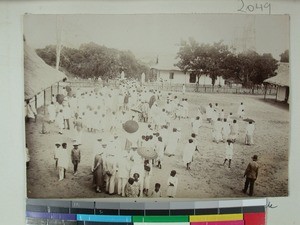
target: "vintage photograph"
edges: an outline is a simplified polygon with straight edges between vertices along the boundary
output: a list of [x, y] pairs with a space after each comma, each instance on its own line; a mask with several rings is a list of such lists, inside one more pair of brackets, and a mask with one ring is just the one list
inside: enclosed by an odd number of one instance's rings
[[290, 120], [289, 15], [201, 14], [69, 15], [31, 15], [24, 15], [24, 107], [25, 139], [27, 198], [153, 198], [157, 199], [188, 198], [193, 199], [263, 197], [287, 196], [290, 131]]

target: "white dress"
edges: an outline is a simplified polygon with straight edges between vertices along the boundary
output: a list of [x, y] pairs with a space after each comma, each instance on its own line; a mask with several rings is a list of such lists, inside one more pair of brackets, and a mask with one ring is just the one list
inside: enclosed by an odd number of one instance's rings
[[70, 155], [68, 150], [66, 149], [61, 148], [58, 153], [58, 167], [61, 167], [65, 169], [68, 169], [70, 159]]
[[179, 132], [172, 132], [169, 137], [168, 143], [167, 144], [165, 153], [168, 155], [175, 155], [177, 149], [178, 141], [180, 137], [179, 134], [180, 136]]
[[192, 132], [196, 134], [200, 133], [199, 132], [199, 128], [201, 127], [201, 121], [200, 120], [196, 120], [196, 119], [192, 121]]
[[[167, 184], [168, 185], [167, 192], [167, 196], [169, 197], [173, 197], [173, 199], [176, 195], [177, 188], [178, 184], [178, 179], [175, 175], [174, 177], [170, 176], [168, 179]], [[170, 184], [171, 183], [175, 186], [170, 186]]]
[[226, 150], [225, 155], [226, 153], [225, 157], [226, 159], [230, 159], [231, 160], [233, 156], [233, 145], [231, 142], [230, 144], [226, 143], [226, 147], [225, 148]]
[[184, 148], [183, 155], [183, 161], [185, 165], [188, 163], [192, 162], [193, 158], [193, 155], [195, 151], [195, 144], [193, 143], [187, 143]]
[[48, 111], [49, 119], [48, 117], [49, 121], [53, 122], [54, 120], [55, 122], [56, 112], [56, 108], [54, 104], [50, 104], [47, 109]]

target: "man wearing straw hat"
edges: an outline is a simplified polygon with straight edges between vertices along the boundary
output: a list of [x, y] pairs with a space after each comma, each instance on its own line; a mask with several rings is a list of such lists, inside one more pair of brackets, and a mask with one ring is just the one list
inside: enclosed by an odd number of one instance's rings
[[243, 193], [246, 193], [248, 189], [249, 183], [250, 185], [249, 194], [247, 195], [251, 196], [253, 195], [254, 185], [255, 182], [257, 178], [258, 174], [258, 169], [259, 167], [257, 161], [258, 157], [257, 155], [253, 155], [252, 160], [253, 161], [249, 163], [245, 171], [244, 176], [245, 177], [246, 177], [245, 185], [244, 186]]
[[73, 145], [74, 148], [72, 149], [71, 154], [71, 159], [74, 166], [74, 176], [77, 175], [78, 165], [80, 163], [81, 157], [81, 152], [79, 148], [78, 149], [79, 144], [75, 142]]

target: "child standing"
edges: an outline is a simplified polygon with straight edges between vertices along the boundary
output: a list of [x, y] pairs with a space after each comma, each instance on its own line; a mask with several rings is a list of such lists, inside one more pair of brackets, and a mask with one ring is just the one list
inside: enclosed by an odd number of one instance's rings
[[54, 154], [55, 166], [56, 170], [58, 166], [58, 157], [60, 150], [60, 145], [61, 147], [60, 143], [56, 142], [55, 145], [56, 146], [54, 150]]
[[229, 161], [229, 165], [228, 167], [229, 169], [231, 165], [231, 161], [233, 156], [233, 142], [231, 140], [227, 140], [226, 146], [225, 149], [226, 150], [225, 153], [225, 159], [223, 164], [224, 166], [227, 160]]
[[172, 170], [170, 174], [170, 177], [168, 178], [167, 185], [168, 185], [167, 192], [167, 196], [170, 198], [174, 198], [176, 195], [177, 188], [178, 182], [178, 178], [176, 176], [176, 171], [174, 170]]
[[147, 197], [148, 195], [148, 193], [150, 185], [150, 181], [152, 173], [152, 164], [148, 161], [150, 160], [145, 160], [144, 163], [144, 187], [143, 192]]
[[64, 122], [63, 111], [64, 110], [60, 109], [56, 117], [55, 122], [56, 122], [59, 129], [59, 134], [63, 134], [62, 133], [64, 126]]
[[76, 143], [72, 145], [74, 146], [74, 147], [71, 152], [71, 159], [74, 166], [74, 175], [77, 175], [78, 164], [80, 163], [81, 155], [81, 153], [79, 149], [78, 148], [78, 144]]
[[158, 183], [156, 183], [155, 186], [155, 188], [150, 195], [150, 197], [157, 198], [163, 197], [162, 196], [162, 194], [160, 189], [161, 185]]
[[158, 155], [157, 161], [158, 163], [157, 165], [160, 170], [162, 167], [163, 160], [164, 154], [164, 144], [163, 140], [161, 136], [160, 137], [159, 135], [158, 140], [156, 144], [155, 149]]
[[193, 144], [193, 139], [189, 139], [189, 142], [185, 145], [183, 153], [183, 161], [185, 166], [186, 164], [186, 169], [189, 170], [191, 170], [190, 166], [192, 161], [193, 161], [193, 155], [194, 153], [196, 148], [194, 142]]

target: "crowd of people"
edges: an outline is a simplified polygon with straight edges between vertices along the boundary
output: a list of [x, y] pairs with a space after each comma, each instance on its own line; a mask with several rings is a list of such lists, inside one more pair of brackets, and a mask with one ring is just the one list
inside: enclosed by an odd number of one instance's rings
[[[155, 181], [155, 171], [164, 168], [164, 161], [165, 157], [179, 156], [186, 170], [191, 170], [191, 165], [194, 159], [195, 152], [199, 150], [200, 135], [204, 123], [211, 126], [212, 142], [219, 143], [224, 143], [224, 153], [225, 157], [223, 165], [228, 161], [228, 167], [231, 168], [234, 152], [234, 144], [240, 132], [239, 124], [242, 119], [247, 121], [245, 106], [242, 101], [235, 112], [229, 112], [219, 107], [218, 103], [210, 103], [207, 107], [199, 106], [197, 115], [191, 116], [189, 112], [189, 101], [185, 93], [185, 89], [179, 94], [150, 89], [134, 81], [121, 82], [117, 87], [108, 85], [89, 89], [85, 88], [70, 91], [71, 88], [63, 88], [63, 101], [59, 102], [56, 96], [52, 95], [51, 102], [47, 107], [47, 122], [55, 125], [58, 134], [63, 136], [69, 129], [72, 135], [72, 149], [64, 142], [58, 142], [53, 145], [54, 164], [58, 174], [58, 181], [65, 180], [66, 171], [71, 161], [73, 165], [73, 175], [77, 177], [82, 154], [81, 147], [85, 145], [83, 133], [95, 133], [97, 137], [90, 157], [94, 188], [97, 193], [105, 192], [109, 195], [117, 194], [124, 197], [176, 197], [177, 188], [179, 180], [175, 168], [170, 171], [170, 176], [165, 178], [166, 183], [162, 184]], [[249, 120], [245, 132], [245, 145], [254, 145], [253, 137], [255, 129], [254, 120]], [[249, 195], [253, 195], [253, 176], [249, 178], [247, 174], [253, 174], [252, 169], [258, 170], [258, 165], [252, 163], [244, 174], [247, 178], [244, 190], [245, 194], [250, 183], [250, 190]], [[189, 124], [189, 138], [183, 140], [182, 129], [174, 124], [176, 120]], [[26, 107], [27, 111], [27, 116], [35, 121], [36, 109], [28, 102]], [[151, 156], [143, 154], [143, 149], [153, 152]], [[134, 121], [139, 127], [131, 126], [127, 121]], [[184, 148], [178, 148], [179, 141], [184, 142]], [[161, 191], [162, 186], [166, 189], [166, 194]], [[257, 155], [252, 160], [257, 162]], [[151, 183], [155, 184], [152, 188]]]

